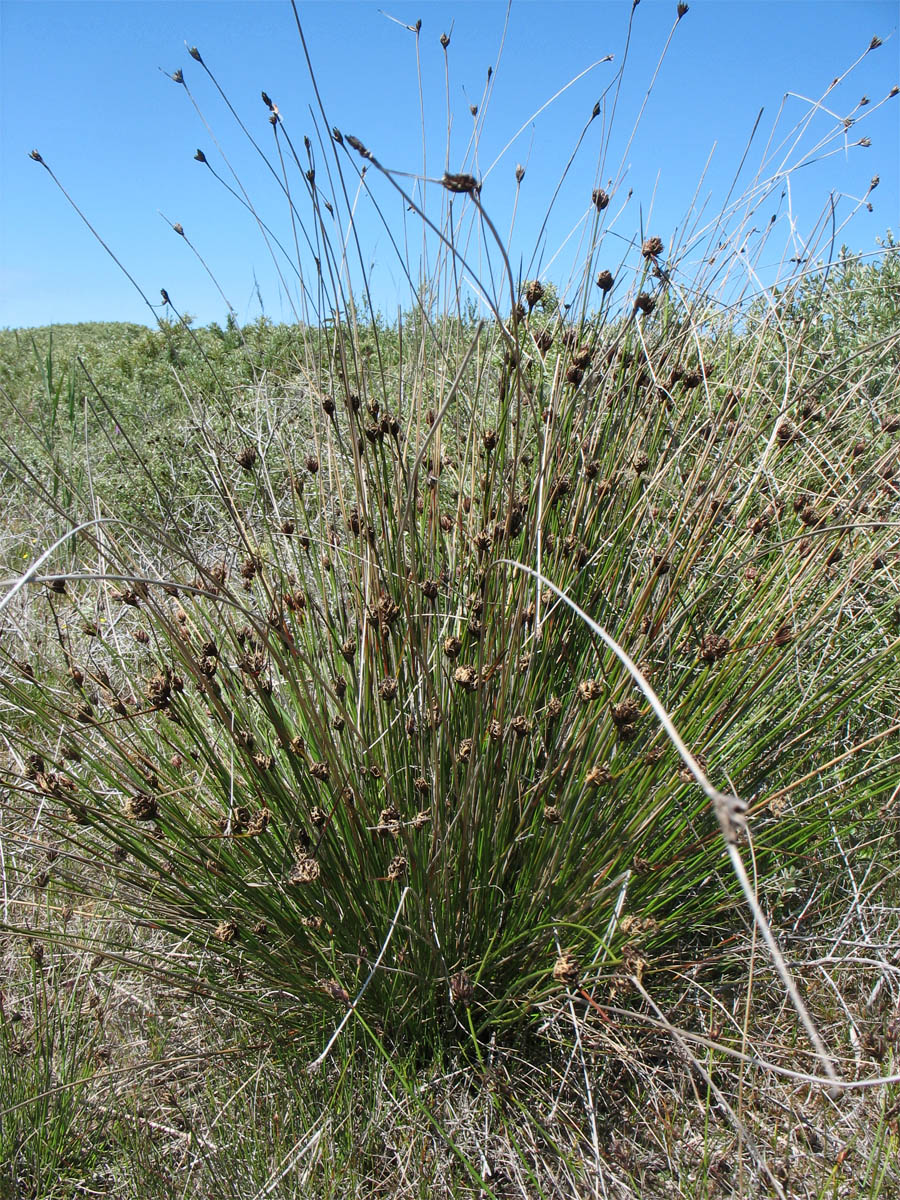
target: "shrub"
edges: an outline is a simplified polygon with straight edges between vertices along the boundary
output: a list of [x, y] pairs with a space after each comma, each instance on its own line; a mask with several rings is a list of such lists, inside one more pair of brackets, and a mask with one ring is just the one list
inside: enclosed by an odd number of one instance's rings
[[[192, 988], [213, 988], [268, 1020], [333, 1022], [352, 1000], [365, 1027], [392, 1042], [436, 1042], [451, 1035], [540, 1026], [567, 995], [613, 1004], [639, 981], [724, 949], [744, 914], [706, 779], [747, 806], [725, 839], [751, 850], [764, 903], [777, 908], [784, 874], [827, 880], [834, 822], [875, 848], [883, 834], [878, 811], [893, 789], [888, 741], [896, 698], [886, 670], [896, 650], [893, 594], [879, 577], [892, 552], [893, 456], [886, 419], [896, 411], [896, 371], [883, 373], [881, 347], [853, 345], [852, 358], [826, 369], [822, 344], [792, 317], [805, 298], [796, 284], [761, 305], [724, 306], [700, 276], [688, 287], [661, 231], [643, 240], [634, 265], [608, 270], [602, 207], [589, 201], [587, 266], [564, 321], [530, 282], [515, 280], [475, 178], [447, 174], [434, 219], [357, 138], [332, 132], [333, 192], [307, 173], [309, 212], [322, 244], [318, 283], [336, 316], [330, 326], [298, 326], [297, 387], [306, 413], [295, 432], [273, 420], [263, 383], [248, 421], [203, 354], [184, 378], [195, 421], [183, 452], [202, 476], [203, 528], [188, 525], [158, 482], [157, 467], [135, 451], [135, 474], [151, 495], [139, 529], [122, 524], [109, 500], [80, 492], [77, 545], [63, 570], [47, 558], [27, 581], [58, 636], [58, 671], [9, 650], [1, 687], [15, 719], [16, 786], [61, 848], [54, 873], [71, 888], [111, 889], [117, 903], [173, 936], [158, 968]], [[436, 279], [466, 267], [464, 225], [493, 251], [479, 282], [491, 319], [465, 314], [458, 286], [445, 307], [422, 301], [397, 330], [384, 326], [340, 280], [342, 250], [322, 212], [346, 213], [362, 165], [417, 212], [442, 250]], [[691, 753], [680, 756], [652, 704], [656, 695]], [[843, 296], [823, 279], [816, 293], [820, 314], [839, 309]], [[70, 520], [35, 476], [18, 473], [60, 519]]]

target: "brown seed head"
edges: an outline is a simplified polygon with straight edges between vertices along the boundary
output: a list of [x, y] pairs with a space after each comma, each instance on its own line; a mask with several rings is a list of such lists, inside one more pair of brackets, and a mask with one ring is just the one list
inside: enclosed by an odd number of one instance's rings
[[477, 197], [481, 186], [472, 175], [464, 173], [455, 174], [451, 173], [445, 173], [441, 181], [445, 189], [455, 194], [469, 194]]
[[663, 241], [657, 236], [653, 236], [642, 242], [641, 252], [644, 258], [654, 258], [663, 252]]
[[798, 433], [796, 428], [792, 422], [788, 419], [784, 419], [778, 423], [776, 430], [776, 439], [781, 446], [786, 446], [798, 440]]
[[566, 951], [558, 957], [553, 968], [553, 978], [556, 982], [571, 986], [577, 982], [579, 974], [579, 962], [572, 952]]
[[462, 647], [461, 639], [450, 634], [443, 642], [443, 651], [446, 656], [452, 660], [458, 657]]
[[614, 724], [620, 727], [634, 724], [640, 714], [640, 706], [637, 700], [631, 698], [611, 707], [611, 713]]
[[321, 867], [316, 859], [301, 851], [296, 860], [289, 874], [288, 879], [288, 884], [303, 884], [312, 883], [318, 880], [321, 874]]
[[598, 211], [602, 211], [609, 205], [610, 198], [607, 192], [602, 189], [594, 189], [592, 193], [592, 202]]
[[394, 805], [389, 805], [381, 811], [378, 824], [375, 828], [374, 832], [380, 836], [387, 836], [396, 837], [400, 830], [400, 823], [401, 815]]
[[470, 737], [462, 740], [457, 747], [457, 761], [468, 761], [471, 756], [473, 748], [473, 739]]
[[544, 356], [553, 344], [553, 334], [551, 330], [545, 328], [538, 331], [535, 335], [535, 342], [539, 352]]
[[461, 971], [450, 977], [449, 984], [451, 1003], [455, 1005], [459, 1004], [465, 1006], [470, 1004], [474, 995], [474, 989], [470, 978], [465, 971]]
[[129, 819], [137, 821], [154, 820], [158, 815], [158, 805], [155, 798], [145, 793], [139, 792], [126, 800], [124, 806], [124, 813]]
[[526, 283], [524, 291], [525, 298], [530, 312], [541, 299], [544, 294], [544, 288], [539, 280], [532, 280]]
[[161, 709], [166, 707], [169, 703], [171, 688], [171, 673], [167, 671], [161, 671], [152, 677], [147, 684], [147, 696], [154, 708]]
[[587, 772], [585, 776], [585, 783], [592, 787], [598, 788], [611, 783], [613, 778], [612, 773], [606, 765], [597, 765]]
[[268, 808], [263, 807], [249, 814], [246, 824], [246, 832], [248, 836], [252, 837], [261, 835], [268, 827], [271, 815]]
[[512, 718], [510, 722], [510, 728], [517, 737], [522, 738], [530, 734], [532, 730], [532, 724], [526, 716], [519, 714]]
[[30, 780], [35, 780], [37, 776], [45, 773], [45, 764], [43, 758], [37, 753], [33, 753], [28, 755], [26, 760], [25, 777]]
[[408, 869], [408, 860], [401, 854], [397, 854], [391, 861], [388, 868], [387, 876], [388, 880], [395, 882], [399, 881], [406, 877]]
[[478, 683], [478, 672], [473, 666], [459, 666], [454, 672], [454, 682], [466, 691], [472, 692], [476, 690]]
[[598, 274], [596, 280], [596, 284], [604, 294], [608, 292], [614, 287], [614, 279], [612, 273], [607, 269], [605, 269]]
[[799, 511], [799, 518], [802, 524], [806, 526], [815, 526], [821, 523], [824, 519], [821, 513], [816, 507], [810, 504], [804, 504]]
[[729, 639], [724, 636], [708, 633], [702, 638], [699, 651], [701, 659], [709, 664], [724, 658], [729, 653], [731, 646]]
[[653, 296], [648, 293], [642, 292], [637, 297], [634, 304], [635, 310], [648, 315], [653, 312], [656, 302]]

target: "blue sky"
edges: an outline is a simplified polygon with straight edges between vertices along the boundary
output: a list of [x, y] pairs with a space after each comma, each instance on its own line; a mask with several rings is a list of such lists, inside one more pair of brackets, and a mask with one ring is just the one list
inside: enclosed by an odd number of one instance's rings
[[[449, 32], [450, 167], [484, 176], [482, 203], [506, 236], [516, 195], [515, 167], [526, 165], [509, 249], [514, 268], [565, 284], [578, 265], [584, 221], [596, 182], [615, 184], [604, 248], [613, 267], [640, 230], [682, 244], [692, 203], [710, 218], [722, 207], [761, 107], [763, 114], [735, 195], [752, 179], [769, 143], [772, 169], [792, 154], [798, 161], [852, 113], [853, 126], [821, 150], [828, 157], [798, 169], [746, 224], [746, 230], [777, 217], [759, 264], [766, 271], [800, 250], [834, 194], [838, 240], [867, 253], [900, 220], [900, 96], [881, 103], [900, 77], [897, 3], [862, 0], [694, 0], [675, 31], [633, 139], [632, 130], [675, 18], [675, 0], [644, 0], [636, 10], [622, 89], [613, 116], [611, 83], [623, 52], [631, 0], [514, 0], [508, 17], [505, 2], [349, 1], [298, 5], [329, 122], [361, 138], [387, 167], [422, 175], [423, 145], [415, 34], [405, 27], [418, 19], [427, 175], [440, 176], [446, 162], [447, 96], [441, 33]], [[243, 121], [268, 152], [274, 146], [261, 88], [276, 102], [295, 146], [312, 137], [320, 176], [327, 161], [309, 111], [314, 98], [290, 6], [286, 1], [0, 0], [0, 327], [116, 318], [151, 323], [153, 316], [28, 152], [36, 147], [98, 231], [155, 304], [161, 287], [201, 322], [225, 319], [226, 303], [171, 223], [180, 222], [242, 321], [264, 311], [275, 320], [291, 320], [297, 304], [277, 275], [254, 221], [193, 156], [200, 147], [218, 172], [227, 173], [209, 132], [182, 88], [165, 75], [179, 66], [214, 135], [265, 218], [286, 243], [293, 237], [284, 199], [184, 43], [197, 46]], [[370, 200], [362, 198], [357, 209], [358, 230], [378, 307], [389, 313], [409, 300], [408, 286]], [[546, 208], [594, 103], [603, 96], [603, 115], [590, 126], [543, 230]], [[396, 236], [403, 239], [403, 206], [379, 178], [372, 186]], [[865, 51], [874, 34], [884, 39], [812, 113], [810, 107]], [[532, 121], [531, 116], [582, 70], [587, 72]], [[773, 151], [810, 114], [800, 141]], [[876, 173], [881, 183], [845, 228]], [[485, 104], [487, 68], [497, 66]], [[469, 150], [477, 123], [477, 158]], [[415, 264], [419, 240], [406, 251]]]

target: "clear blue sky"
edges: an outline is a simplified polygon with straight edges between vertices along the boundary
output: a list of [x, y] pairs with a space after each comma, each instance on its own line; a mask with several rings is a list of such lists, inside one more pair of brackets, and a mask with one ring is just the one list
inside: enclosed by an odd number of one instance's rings
[[[314, 130], [309, 108], [314, 98], [290, 7], [286, 1], [0, 0], [0, 327], [115, 318], [150, 323], [151, 314], [28, 152], [35, 147], [154, 302], [164, 286], [178, 306], [205, 322], [224, 319], [225, 303], [169, 222], [180, 221], [243, 321], [258, 315], [260, 295], [269, 317], [291, 320], [291, 309], [254, 222], [193, 157], [198, 146], [224, 172], [216, 147], [185, 92], [163, 73], [179, 67], [245, 187], [285, 242], [292, 238], [286, 205], [184, 43], [197, 46], [239, 114], [268, 152], [273, 145], [261, 88], [277, 103], [296, 146]], [[839, 225], [878, 174], [882, 183], [838, 239], [862, 251], [876, 250], [876, 238], [899, 225], [900, 97], [880, 103], [900, 77], [897, 3], [862, 0], [689, 0], [628, 151], [630, 132], [675, 17], [675, 0], [644, 0], [636, 11], [624, 85], [612, 125], [603, 183], [624, 158], [625, 170], [607, 217], [632, 193], [610, 236], [610, 266], [642, 221], [668, 245], [684, 224], [708, 156], [717, 147], [698, 198], [711, 216], [721, 206], [760, 108], [765, 110], [743, 179], [753, 175], [784, 101], [775, 146], [805, 114], [813, 101], [864, 52], [874, 34], [884, 40], [828, 97], [805, 131], [800, 147], [810, 149], [846, 115], [855, 116], [843, 149], [793, 175], [789, 195], [769, 205], [779, 224], [767, 250], [773, 262], [800, 246], [834, 192]], [[519, 127], [572, 77], [609, 53], [615, 61], [596, 66], [528, 125], [485, 179], [481, 199], [501, 230], [508, 231], [518, 162], [527, 165], [512, 242], [513, 265], [528, 263], [550, 197], [591, 108], [610, 83], [622, 53], [631, 0], [513, 1], [507, 35], [485, 113], [486, 69], [497, 61], [506, 15], [506, 3], [381, 0], [377, 3], [300, 3], [299, 8], [330, 122], [361, 138], [389, 168], [422, 173], [422, 141], [414, 34], [402, 27], [419, 19], [429, 176], [444, 170], [446, 103], [441, 32], [450, 32], [451, 169], [484, 173]], [[578, 249], [578, 233], [550, 263], [589, 207], [605, 126], [601, 118], [589, 129], [544, 234], [539, 265], [549, 278], [567, 276]], [[409, 296], [388, 239], [365, 199], [359, 207], [360, 236], [374, 272], [376, 304], [390, 313]], [[474, 123], [469, 104], [480, 104], [477, 162], [465, 157]], [[382, 185], [379, 195], [393, 214], [401, 212]], [[870, 149], [851, 145], [870, 136]]]

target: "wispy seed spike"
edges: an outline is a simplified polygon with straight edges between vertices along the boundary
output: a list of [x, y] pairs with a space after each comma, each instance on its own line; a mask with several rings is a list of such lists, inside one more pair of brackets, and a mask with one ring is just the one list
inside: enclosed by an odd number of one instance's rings
[[41, 155], [36, 148], [30, 152], [29, 156], [31, 159], [39, 163], [43, 164], [44, 161]]
[[346, 140], [349, 146], [358, 152], [362, 157], [371, 157], [370, 153], [361, 140], [353, 135], [347, 135]]
[[188, 47], [188, 52], [193, 59], [198, 62], [202, 64], [203, 60], [199, 51], [196, 46]]
[[179, 68], [172, 72], [170, 78], [175, 82], [179, 84], [184, 84], [184, 78], [182, 70]]
[[679, 20], [688, 12], [689, 5], [681, 0], [677, 6], [677, 16]]
[[872, 38], [868, 48], [869, 50], [873, 50], [877, 48], [882, 45], [882, 39], [876, 35]]

